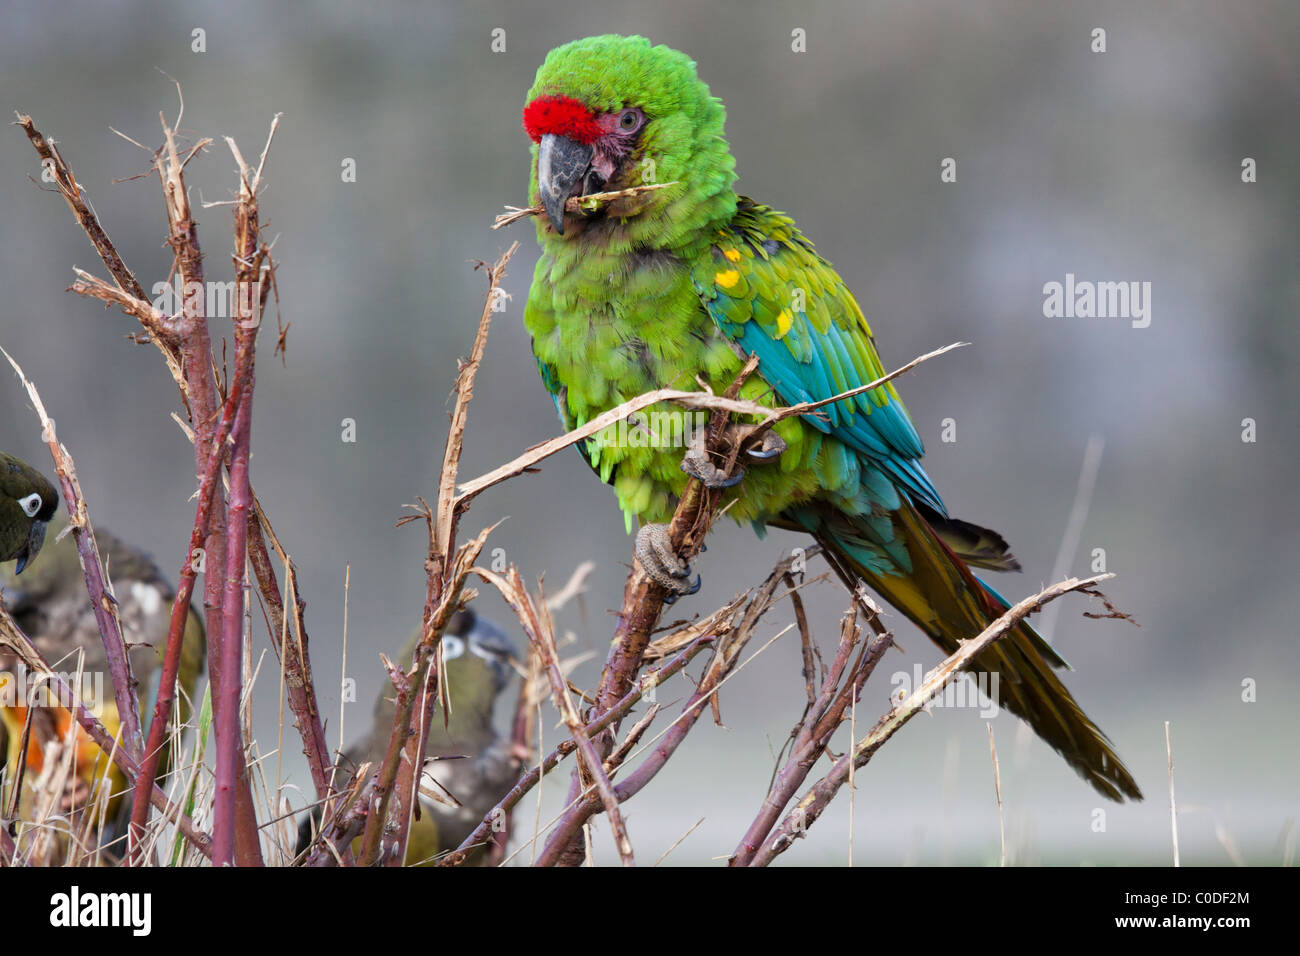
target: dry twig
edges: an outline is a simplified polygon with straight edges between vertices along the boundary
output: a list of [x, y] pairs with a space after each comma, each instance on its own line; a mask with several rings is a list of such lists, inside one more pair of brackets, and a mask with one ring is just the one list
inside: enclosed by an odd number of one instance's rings
[[[640, 194], [678, 185], [677, 181], [664, 183], [648, 184], [612, 191], [594, 193], [582, 196], [570, 197], [565, 204], [566, 211], [571, 213], [592, 212], [605, 205], [620, 199], [630, 198]], [[545, 215], [545, 209], [540, 205], [525, 207], [518, 207], [506, 205], [507, 212], [497, 215], [491, 228], [497, 230], [529, 217]]]
[[1067, 579], [1017, 603], [976, 637], [963, 643], [961, 647], [937, 666], [912, 693], [879, 719], [872, 729], [834, 764], [830, 772], [810, 788], [767, 839], [748, 865], [765, 866], [790, 847], [795, 839], [802, 836], [826, 808], [848, 777], [849, 766], [860, 769], [888, 739], [965, 670], [973, 658], [993, 642], [1008, 633], [1018, 622], [1050, 601], [1067, 593], [1081, 591], [1091, 594], [1097, 583], [1112, 578], [1113, 574], [1104, 574], [1085, 579]]

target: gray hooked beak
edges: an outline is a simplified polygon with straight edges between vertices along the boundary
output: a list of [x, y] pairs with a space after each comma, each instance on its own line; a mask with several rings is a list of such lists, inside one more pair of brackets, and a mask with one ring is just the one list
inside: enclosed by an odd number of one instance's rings
[[18, 552], [15, 570], [15, 574], [20, 574], [36, 556], [42, 547], [45, 538], [46, 528], [46, 521], [34, 520], [29, 531], [27, 540], [22, 549]]
[[549, 220], [557, 233], [563, 235], [564, 227], [565, 204], [576, 186], [582, 181], [590, 167], [594, 151], [593, 147], [555, 134], [546, 134], [542, 138], [539, 148], [537, 172], [541, 202]]

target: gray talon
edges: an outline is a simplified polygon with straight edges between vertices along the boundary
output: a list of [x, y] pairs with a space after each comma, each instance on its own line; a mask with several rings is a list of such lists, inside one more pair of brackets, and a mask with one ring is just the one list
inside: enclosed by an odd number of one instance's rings
[[787, 444], [774, 432], [770, 430], [765, 433], [761, 442], [758, 446], [747, 450], [748, 457], [761, 461], [767, 461], [775, 458], [787, 450]]
[[635, 555], [645, 573], [658, 585], [668, 591], [673, 600], [680, 596], [697, 593], [701, 584], [698, 578], [693, 584], [689, 582], [691, 570], [689, 564], [678, 557], [672, 547], [668, 524], [646, 524], [637, 531], [635, 546]]
[[681, 463], [682, 471], [700, 481], [708, 488], [716, 490], [734, 487], [744, 478], [744, 469], [737, 467], [735, 475], [729, 475], [719, 468], [711, 461], [706, 445], [707, 430], [701, 428], [695, 436]]
[[705, 453], [693, 448], [683, 457], [681, 468], [683, 472], [698, 479], [708, 488], [717, 490], [733, 487], [744, 479], [744, 469], [737, 468], [736, 473], [730, 476], [708, 461]]
[[663, 603], [667, 605], [675, 604], [680, 597], [692, 595], [696, 593], [701, 589], [702, 583], [702, 576], [697, 576], [695, 581], [688, 589], [678, 592], [672, 592], [665, 597]]

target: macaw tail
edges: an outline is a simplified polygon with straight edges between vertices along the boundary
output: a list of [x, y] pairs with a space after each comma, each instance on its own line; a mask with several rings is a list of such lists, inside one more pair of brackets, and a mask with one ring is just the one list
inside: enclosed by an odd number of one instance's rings
[[[901, 509], [891, 514], [893, 536], [882, 525], [883, 516], [852, 516], [828, 509], [813, 511], [807, 506], [789, 516], [793, 523], [813, 532], [837, 572], [851, 587], [858, 577], [925, 632], [949, 655], [963, 642], [976, 636], [1010, 607], [1007, 601], [973, 575], [968, 564], [995, 567], [1015, 565], [999, 535], [966, 523], [943, 519], [933, 526], [915, 507], [905, 501]], [[1053, 671], [1070, 665], [1024, 620], [972, 660], [970, 670], [997, 674], [998, 703], [1023, 719], [1100, 793], [1112, 800], [1141, 799], [1142, 793], [1105, 734], [1088, 717]], [[910, 573], [898, 573], [900, 539], [912, 566]], [[882, 560], [882, 548], [895, 557]]]

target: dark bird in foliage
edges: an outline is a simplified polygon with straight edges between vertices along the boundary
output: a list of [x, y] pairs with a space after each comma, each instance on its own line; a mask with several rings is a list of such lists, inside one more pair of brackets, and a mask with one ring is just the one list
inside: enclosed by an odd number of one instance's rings
[[[55, 536], [39, 558], [20, 577], [0, 568], [0, 587], [10, 613], [56, 672], [64, 674], [71, 686], [80, 668], [83, 697], [88, 690], [96, 699], [85, 703], [98, 705], [100, 719], [110, 735], [118, 735], [120, 723], [104, 648], [72, 535]], [[96, 537], [111, 586], [135, 678], [139, 682], [142, 708], [147, 704], [165, 650], [175, 589], [147, 554], [99, 528]], [[24, 764], [24, 790], [28, 792], [44, 768], [46, 754], [52, 744], [66, 740], [73, 723], [72, 715], [62, 707], [38, 706], [32, 709], [32, 730], [25, 753], [21, 749], [22, 732], [27, 718], [26, 700], [0, 696], [0, 753], [4, 753], [6, 783], [16, 781], [20, 764]], [[102, 846], [109, 854], [121, 854], [130, 804], [125, 777], [79, 726], [72, 732], [77, 751], [63, 811], [76, 812], [100, 786], [109, 793]], [[206, 657], [205, 632], [199, 615], [191, 608], [186, 621], [178, 679], [180, 723], [188, 721], [191, 700]], [[0, 653], [0, 670], [13, 678], [18, 663]], [[168, 768], [166, 753], [159, 774]], [[50, 530], [58, 532], [62, 518]]]
[[[519, 763], [512, 754], [509, 741], [498, 734], [492, 722], [496, 702], [509, 683], [516, 647], [503, 630], [468, 609], [455, 613], [442, 639], [450, 714], [445, 722], [441, 706], [434, 712], [427, 744], [427, 757], [421, 781], [420, 816], [412, 823], [405, 860], [406, 865], [427, 864], [438, 854], [454, 849], [465, 839], [518, 779]], [[339, 761], [341, 790], [351, 786], [355, 773], [368, 761], [370, 775], [377, 772], [391, 737], [395, 715], [394, 691], [387, 683], [376, 698], [370, 734], [345, 752]], [[320, 821], [315, 811], [300, 822], [298, 853], [308, 848]], [[409, 665], [421, 634], [418, 629], [393, 663]], [[487, 854], [479, 849], [470, 858], [469, 863], [482, 862]], [[353, 850], [361, 849], [357, 839]]]

